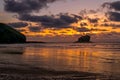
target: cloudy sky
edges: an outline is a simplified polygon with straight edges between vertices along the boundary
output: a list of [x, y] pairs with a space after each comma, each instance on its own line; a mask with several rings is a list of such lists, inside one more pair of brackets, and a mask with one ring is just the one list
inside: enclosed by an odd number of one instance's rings
[[77, 38], [81, 36], [86, 34], [91, 35], [92, 39], [92, 41], [96, 42], [100, 41], [101, 42], [120, 42], [120, 1], [118, 0], [0, 0], [0, 21], [1, 23], [5, 23], [11, 26], [22, 33], [26, 35], [28, 40], [46, 41], [49, 42], [72, 42], [77, 40]]

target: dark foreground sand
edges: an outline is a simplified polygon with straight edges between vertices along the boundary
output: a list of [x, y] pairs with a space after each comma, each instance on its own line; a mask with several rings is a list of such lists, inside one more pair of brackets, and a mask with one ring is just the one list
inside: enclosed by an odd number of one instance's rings
[[110, 76], [101, 74], [93, 73], [84, 72], [68, 71], [59, 71], [51, 70], [40, 68], [34, 68], [30, 69], [26, 68], [28, 69], [24, 68], [20, 68], [6, 67], [0, 67], [0, 80], [120, 80], [120, 79], [119, 77], [115, 77], [108, 75]]

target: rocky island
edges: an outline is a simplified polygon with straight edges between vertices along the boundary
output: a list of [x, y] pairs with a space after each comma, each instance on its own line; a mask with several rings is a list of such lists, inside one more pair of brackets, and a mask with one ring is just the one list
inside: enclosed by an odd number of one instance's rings
[[26, 37], [22, 34], [16, 30], [12, 28], [12, 27], [2, 23], [0, 23], [0, 44], [4, 44], [17, 43], [25, 43], [26, 41]]
[[90, 36], [88, 35], [84, 35], [86, 36], [82, 36], [79, 38], [78, 39], [76, 42], [77, 43], [86, 43], [90, 42]]

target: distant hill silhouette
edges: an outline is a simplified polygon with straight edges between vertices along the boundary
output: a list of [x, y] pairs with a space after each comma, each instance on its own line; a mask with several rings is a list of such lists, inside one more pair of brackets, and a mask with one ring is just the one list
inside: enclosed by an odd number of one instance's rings
[[0, 44], [5, 43], [25, 43], [26, 41], [26, 37], [22, 34], [16, 30], [12, 28], [10, 28], [12, 27], [5, 24], [1, 23], [0, 24]]
[[82, 36], [78, 39], [79, 40], [75, 42], [79, 43], [85, 43], [90, 42], [90, 38], [92, 38], [88, 35], [84, 35], [86, 36]]

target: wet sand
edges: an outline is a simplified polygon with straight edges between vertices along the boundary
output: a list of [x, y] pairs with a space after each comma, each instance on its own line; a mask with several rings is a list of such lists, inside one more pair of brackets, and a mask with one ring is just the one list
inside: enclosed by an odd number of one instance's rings
[[[120, 67], [119, 69], [120, 63], [120, 47], [119, 49], [120, 44], [88, 44], [90, 45], [86, 44], [60, 44], [56, 43], [58, 44], [43, 44], [45, 45], [37, 44], [29, 44], [25, 45], [23, 44], [7, 45], [3, 46], [5, 45], [0, 46], [0, 80], [120, 80]], [[46, 69], [46, 68], [50, 68], [51, 69]], [[69, 71], [64, 71], [64, 70], [68, 70]], [[86, 48], [87, 45], [87, 50]], [[50, 70], [53, 69], [55, 70]]]
[[0, 80], [120, 80], [120, 78], [119, 77], [115, 77], [108, 75], [110, 76], [96, 73], [80, 72], [74, 71], [58, 71], [52, 70], [41, 68], [31, 68], [33, 69], [26, 68], [22, 68], [6, 67], [0, 67]]

